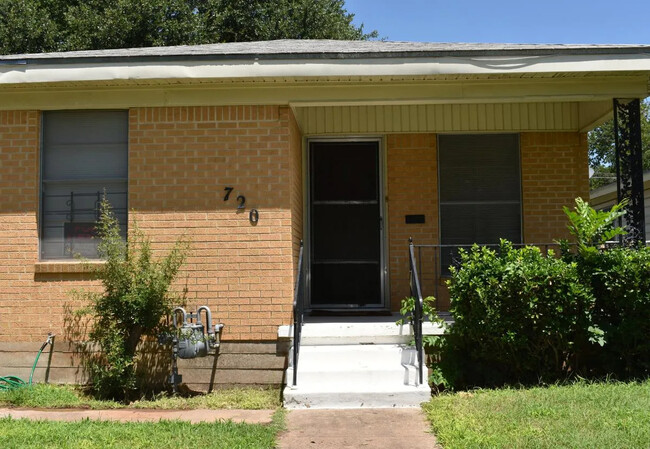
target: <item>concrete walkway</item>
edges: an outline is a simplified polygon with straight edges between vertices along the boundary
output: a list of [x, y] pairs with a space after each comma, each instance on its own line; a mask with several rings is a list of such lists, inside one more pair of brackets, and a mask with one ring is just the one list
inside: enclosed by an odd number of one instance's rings
[[431, 449], [440, 448], [434, 436], [430, 431], [429, 425], [420, 409], [345, 409], [343, 410], [293, 410], [287, 413], [287, 431], [280, 434], [279, 445], [280, 449], [306, 449], [310, 448], [327, 449], [362, 448], [384, 449], [419, 448]]
[[[399, 449], [403, 448], [414, 449], [439, 449], [436, 439], [430, 432], [429, 425], [420, 409], [330, 409], [310, 410], [289, 410], [286, 420], [287, 430], [279, 435], [279, 448], [284, 449], [341, 449], [352, 448]], [[274, 410], [166, 410], [124, 409], [102, 410], [59, 409], [55, 410], [8, 408], [0, 408], [0, 418], [9, 417], [20, 419], [71, 421], [78, 421], [84, 419], [120, 421], [156, 422], [160, 420], [184, 420], [194, 423], [221, 420], [231, 420], [235, 422], [270, 424]]]
[[77, 421], [84, 419], [128, 422], [132, 421], [149, 422], [156, 422], [160, 420], [184, 420], [192, 423], [205, 422], [212, 422], [218, 420], [231, 420], [235, 422], [242, 422], [258, 424], [271, 424], [273, 410], [170, 410], [128, 409], [98, 410], [62, 409], [52, 410], [45, 410], [10, 408], [0, 408], [0, 418], [9, 417], [16, 419], [26, 418], [36, 420]]

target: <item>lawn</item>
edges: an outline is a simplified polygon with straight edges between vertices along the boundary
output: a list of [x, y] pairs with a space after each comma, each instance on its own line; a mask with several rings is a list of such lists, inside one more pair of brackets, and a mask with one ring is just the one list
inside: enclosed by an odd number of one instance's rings
[[99, 448], [171, 448], [175, 449], [205, 447], [242, 448], [274, 448], [277, 434], [283, 427], [284, 412], [280, 408], [280, 395], [278, 389], [244, 388], [220, 390], [207, 394], [184, 398], [163, 395], [152, 399], [137, 401], [127, 404], [111, 401], [98, 401], [87, 396], [79, 389], [71, 386], [37, 385], [30, 386], [0, 393], [0, 406], [39, 408], [91, 408], [96, 409], [119, 408], [182, 409], [277, 409], [271, 425], [224, 422], [192, 424], [179, 421], [161, 421], [157, 423], [124, 423], [105, 421], [64, 422], [17, 420], [9, 418], [0, 419], [0, 448]]
[[76, 449], [117, 448], [195, 449], [199, 447], [213, 447], [235, 449], [273, 448], [280, 425], [277, 421], [271, 425], [245, 424], [226, 422], [192, 424], [178, 421], [161, 421], [157, 423], [122, 423], [103, 421], [64, 422], [16, 420], [5, 418], [0, 420], [0, 447], [6, 449], [21, 448], [72, 448]]
[[125, 408], [170, 409], [275, 409], [281, 406], [280, 391], [275, 388], [234, 388], [214, 391], [208, 394], [202, 394], [190, 397], [160, 395], [154, 398], [140, 400], [125, 404], [119, 402], [96, 400], [84, 394], [79, 388], [71, 386], [42, 384], [36, 384], [29, 387], [24, 387], [8, 391], [0, 391], [0, 406], [6, 406], [36, 408], [81, 408], [102, 409]]
[[579, 382], [572, 385], [519, 389], [482, 390], [469, 393], [446, 394], [433, 398], [424, 408], [439, 441], [445, 449], [500, 448], [648, 448], [650, 444], [650, 380], [640, 383], [597, 383]]

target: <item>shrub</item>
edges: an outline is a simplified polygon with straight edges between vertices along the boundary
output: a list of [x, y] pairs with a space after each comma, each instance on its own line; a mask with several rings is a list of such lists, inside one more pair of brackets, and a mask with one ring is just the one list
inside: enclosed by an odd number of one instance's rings
[[575, 236], [579, 251], [575, 254], [565, 254], [564, 258], [577, 263], [582, 281], [593, 293], [595, 300], [593, 315], [594, 326], [603, 331], [602, 347], [593, 347], [589, 357], [589, 375], [614, 375], [620, 378], [645, 377], [650, 373], [650, 344], [647, 339], [650, 334], [650, 250], [645, 247], [620, 246], [608, 247], [605, 242], [625, 233], [623, 229], [614, 225], [615, 221], [624, 214], [625, 201], [613, 206], [609, 212], [595, 211], [578, 197], [575, 211], [564, 210], [570, 222], [569, 231]]
[[455, 321], [442, 345], [437, 349], [441, 355], [437, 369], [457, 387], [497, 385], [507, 383], [536, 383], [540, 381], [553, 381], [575, 375], [595, 377], [614, 376], [621, 378], [647, 377], [650, 373], [650, 250], [644, 247], [608, 247], [605, 242], [625, 232], [614, 224], [623, 214], [624, 203], [614, 206], [610, 212], [596, 211], [578, 197], [574, 211], [565, 209], [578, 251], [571, 253], [569, 242], [561, 241], [562, 257], [558, 258], [551, 252], [545, 256], [535, 247], [526, 247], [515, 250], [509, 242], [503, 241], [497, 251], [475, 246], [469, 251], [461, 251], [461, 265], [453, 270], [450, 284], [451, 308]]
[[498, 250], [475, 246], [470, 251], [462, 251], [460, 268], [452, 268], [452, 279], [450, 283], [451, 311], [455, 320], [448, 337], [448, 347], [443, 355], [448, 370], [457, 372], [456, 386], [493, 385], [516, 382], [529, 383], [540, 379], [553, 380], [570, 375], [576, 370], [578, 361], [577, 355], [595, 333], [590, 327], [594, 297], [580, 281], [576, 264], [555, 257], [551, 250], [544, 256], [537, 247], [513, 248], [511, 243], [502, 240]]
[[85, 360], [94, 393], [101, 398], [126, 399], [136, 388], [135, 360], [137, 347], [143, 335], [156, 335], [160, 330], [162, 318], [169, 314], [173, 304], [179, 300], [170, 289], [171, 284], [187, 256], [189, 244], [185, 239], [179, 239], [168, 254], [158, 259], [153, 257], [150, 241], [134, 222], [126, 243], [120, 235], [120, 227], [108, 203], [105, 199], [100, 206], [100, 218], [96, 228], [99, 239], [98, 253], [106, 262], [94, 271], [100, 279], [104, 288], [102, 293], [82, 292], [77, 294], [90, 303], [87, 312], [93, 317], [92, 327], [89, 335], [91, 342], [98, 345], [100, 352], [87, 352], [90, 356]]
[[596, 375], [614, 375], [620, 378], [646, 377], [650, 372], [650, 248], [615, 247], [598, 253], [577, 257], [578, 263], [584, 283], [590, 286], [596, 299], [593, 315], [594, 325], [603, 330], [604, 344], [602, 348], [595, 348], [592, 362], [592, 372]]

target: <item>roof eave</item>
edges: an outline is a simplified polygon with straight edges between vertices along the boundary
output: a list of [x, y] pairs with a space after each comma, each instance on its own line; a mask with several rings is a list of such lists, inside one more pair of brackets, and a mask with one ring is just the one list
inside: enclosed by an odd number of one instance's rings
[[294, 77], [367, 76], [477, 75], [537, 73], [558, 73], [647, 72], [650, 76], [650, 53], [627, 54], [610, 55], [556, 55], [532, 56], [519, 54], [515, 56], [431, 57], [390, 57], [355, 59], [310, 58], [258, 59], [233, 58], [227, 59], [194, 58], [186, 59], [148, 58], [144, 60], [130, 59], [123, 61], [116, 59], [94, 59], [90, 62], [83, 62], [67, 59], [57, 65], [52, 59], [46, 62], [23, 60], [4, 61], [0, 66], [0, 84], [13, 84], [76, 81], [105, 81], [131, 79], [194, 79]]

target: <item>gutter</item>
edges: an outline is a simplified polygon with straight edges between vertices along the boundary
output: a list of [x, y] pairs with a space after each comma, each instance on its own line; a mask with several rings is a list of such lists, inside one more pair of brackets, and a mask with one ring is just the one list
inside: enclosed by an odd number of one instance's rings
[[198, 57], [161, 57], [131, 58], [33, 59], [0, 60], [0, 85], [12, 85], [28, 83], [162, 79], [238, 79], [303, 77], [316, 79], [320, 77], [338, 77], [465, 75], [520, 74], [524, 73], [645, 72], [641, 76], [650, 76], [650, 52], [641, 54], [611, 55], [606, 57], [553, 55], [549, 56], [470, 57], [387, 58], [340, 59], [322, 58], [316, 59], [296, 58], [284, 59], [216, 58], [205, 55]]

